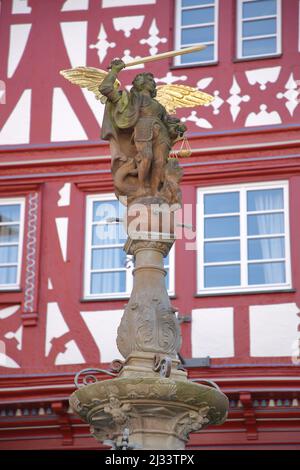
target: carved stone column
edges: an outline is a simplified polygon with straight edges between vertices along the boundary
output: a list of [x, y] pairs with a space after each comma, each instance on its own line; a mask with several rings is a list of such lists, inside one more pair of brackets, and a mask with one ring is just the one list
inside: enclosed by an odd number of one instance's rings
[[133, 272], [134, 280], [133, 289], [118, 330], [117, 345], [119, 350], [126, 360], [124, 369], [120, 375], [128, 375], [129, 371], [133, 371], [153, 374], [153, 363], [164, 359], [176, 367], [178, 366], [177, 354], [181, 346], [181, 337], [179, 324], [175, 314], [176, 310], [171, 305], [165, 285], [165, 272], [163, 262], [163, 257], [168, 255], [169, 251], [173, 244], [174, 240], [160, 240], [156, 241], [144, 240], [133, 240], [129, 238], [124, 248], [128, 254], [134, 255], [135, 261], [135, 267]]
[[129, 433], [129, 443], [132, 447], [144, 449], [184, 449], [190, 432], [198, 431], [209, 425], [220, 424], [225, 420], [228, 407], [227, 397], [214, 387], [194, 383], [187, 380], [187, 373], [179, 367], [177, 356], [181, 345], [180, 327], [166, 290], [163, 257], [167, 256], [174, 242], [174, 213], [171, 217], [171, 230], [165, 233], [159, 221], [157, 231], [150, 231], [157, 216], [149, 205], [143, 216], [147, 218], [150, 214], [150, 221], [146, 220], [146, 229], [141, 234], [128, 231], [129, 236], [124, 248], [127, 253], [134, 256], [135, 264], [133, 289], [118, 330], [117, 345], [125, 360], [118, 377], [82, 387], [71, 396], [70, 405], [83, 419], [91, 425], [91, 431], [95, 438], [102, 442], [108, 440], [118, 447], [121, 443], [124, 432]]

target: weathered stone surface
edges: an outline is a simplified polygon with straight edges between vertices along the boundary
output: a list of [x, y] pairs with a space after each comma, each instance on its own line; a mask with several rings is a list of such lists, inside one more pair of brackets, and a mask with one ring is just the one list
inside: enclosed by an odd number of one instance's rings
[[150, 241], [134, 240], [131, 245], [132, 252], [135, 254], [134, 282], [132, 294], [126, 308], [118, 330], [117, 345], [122, 355], [126, 358], [130, 354], [136, 351], [145, 352], [150, 352], [168, 355], [175, 358], [181, 346], [181, 336], [179, 324], [175, 314], [176, 310], [172, 307], [166, 290], [164, 277], [165, 273], [163, 266], [163, 253], [171, 248], [169, 242], [157, 241]]
[[[178, 355], [181, 345], [181, 334], [175, 308], [171, 304], [166, 288], [163, 258], [167, 256], [175, 240], [176, 217], [174, 212], [181, 207], [181, 192], [179, 184], [182, 177], [182, 171], [177, 160], [169, 158], [172, 145], [183, 136], [186, 128], [178, 118], [169, 116], [164, 106], [156, 99], [156, 84], [152, 73], [140, 73], [134, 78], [132, 90], [121, 92], [115, 87], [117, 74], [126, 66], [122, 60], [114, 59], [96, 91], [107, 97], [102, 129], [102, 138], [109, 140], [112, 159], [111, 165], [115, 194], [127, 208], [125, 217], [128, 239], [124, 248], [126, 252], [134, 257], [133, 289], [118, 330], [117, 347], [126, 360], [118, 365], [119, 377], [87, 385], [77, 390], [70, 398], [70, 404], [75, 412], [91, 426], [91, 433], [100, 441], [109, 440], [120, 446], [123, 434], [130, 437], [130, 444], [143, 449], [183, 449], [190, 433], [198, 431], [209, 425], [221, 424], [225, 420], [228, 407], [228, 399], [216, 388], [189, 382], [186, 372], [178, 369]], [[195, 95], [195, 90], [191, 89], [186, 93]]]
[[[155, 376], [144, 378], [118, 378], [95, 383], [81, 388], [71, 396], [70, 403], [75, 412], [84, 420], [92, 426], [93, 435], [100, 441], [108, 439], [120, 442], [125, 427], [129, 428], [130, 438], [133, 444], [140, 446], [144, 449], [183, 449], [190, 432], [196, 432], [209, 425], [221, 424], [226, 418], [228, 405], [228, 401], [225, 395], [212, 387], [201, 385], [187, 381], [179, 381]], [[163, 437], [163, 441], [159, 441], [158, 436]]]
[[170, 149], [177, 140], [183, 136], [186, 126], [177, 118], [168, 114], [164, 106], [155, 99], [156, 93], [156, 84], [152, 73], [140, 73], [135, 77], [130, 93], [125, 90], [121, 93], [115, 88], [117, 74], [126, 66], [121, 60], [115, 59], [110, 66], [110, 71], [103, 80], [99, 88], [100, 93], [107, 97], [101, 135], [103, 139], [109, 140], [112, 159], [112, 172], [116, 194], [120, 199], [125, 196], [129, 203], [142, 196], [161, 196], [170, 204], [176, 203], [181, 205], [181, 191], [179, 185], [182, 176], [182, 172], [177, 161], [168, 161]]

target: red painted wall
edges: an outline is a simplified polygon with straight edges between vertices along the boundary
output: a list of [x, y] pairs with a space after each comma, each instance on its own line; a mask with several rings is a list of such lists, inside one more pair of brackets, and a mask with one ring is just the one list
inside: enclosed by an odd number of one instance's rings
[[[67, 398], [73, 389], [72, 377], [80, 368], [99, 366], [101, 359], [97, 345], [79, 313], [123, 309], [126, 300], [83, 301], [84, 232], [86, 195], [112, 192], [109, 151], [105, 142], [99, 140], [99, 125], [81, 90], [65, 81], [58, 71], [72, 66], [62, 35], [60, 22], [87, 22], [86, 64], [103, 69], [127, 47], [134, 55], [149, 56], [149, 46], [139, 44], [140, 39], [147, 38], [152, 21], [156, 19], [159, 35], [169, 40], [158, 45], [158, 53], [174, 49], [173, 32], [174, 2], [170, 0], [156, 0], [156, 4], [104, 9], [100, 9], [100, 0], [89, 0], [89, 10], [61, 11], [64, 0], [28, 0], [31, 13], [12, 14], [12, 0], [2, 0], [0, 17], [0, 79], [6, 83], [6, 103], [0, 107], [0, 197], [25, 196], [26, 200], [25, 228], [32, 216], [30, 198], [39, 198], [36, 210], [35, 277], [32, 312], [25, 309], [28, 244], [28, 233], [25, 229], [21, 290], [14, 292], [0, 292], [0, 310], [18, 304], [20, 309], [13, 315], [0, 320], [0, 339], [4, 341], [7, 355], [17, 362], [19, 368], [0, 367], [2, 387], [0, 406], [2, 413], [0, 448], [36, 448], [37, 442], [46, 448], [58, 448], [63, 445], [80, 448], [95, 447], [85, 428], [85, 438], [80, 435], [79, 421], [67, 413]], [[279, 57], [239, 61], [235, 59], [235, 29], [236, 13], [234, 0], [219, 0], [219, 59], [217, 64], [196, 67], [174, 68], [169, 61], [154, 62], [151, 69], [156, 78], [164, 78], [169, 71], [176, 77], [187, 76], [186, 80], [175, 82], [196, 86], [199, 80], [211, 78], [204, 90], [223, 99], [220, 108], [207, 107], [197, 108], [196, 123], [189, 120], [190, 110], [180, 110], [178, 116], [186, 118], [194, 156], [184, 161], [183, 202], [194, 205], [193, 224], [196, 220], [196, 191], [197, 187], [281, 180], [288, 180], [290, 188], [290, 228], [293, 290], [287, 292], [202, 296], [196, 296], [196, 252], [185, 250], [185, 240], [176, 241], [175, 296], [173, 301], [182, 315], [190, 315], [194, 308], [234, 307], [234, 357], [212, 359], [210, 369], [192, 368], [188, 371], [192, 377], [208, 377], [216, 380], [233, 402], [228, 422], [215, 432], [213, 441], [210, 432], [193, 436], [189, 445], [207, 447], [267, 446], [299, 447], [300, 426], [293, 421], [300, 415], [299, 404], [292, 405], [299, 397], [298, 366], [293, 365], [290, 357], [250, 357], [249, 306], [292, 303], [300, 306], [299, 290], [300, 286], [299, 255], [300, 223], [298, 213], [300, 172], [299, 105], [291, 114], [286, 105], [287, 97], [278, 98], [277, 93], [286, 93], [288, 79], [300, 80], [298, 41], [299, 29], [298, 0], [283, 2], [282, 24], [283, 52]], [[51, 141], [53, 88], [62, 89], [87, 137], [77, 142]], [[32, 89], [29, 135], [28, 141], [17, 144], [1, 141], [1, 133], [25, 89]], [[57, 302], [70, 332], [53, 341], [50, 355], [45, 358], [46, 321], [47, 303]], [[7, 77], [10, 46], [10, 25], [32, 24], [25, 50], [12, 77]], [[133, 30], [130, 38], [124, 39], [124, 32], [113, 29], [112, 16], [145, 15], [142, 29]], [[279, 67], [278, 79], [261, 89], [258, 83], [251, 85], [248, 81], [245, 71], [256, 70]], [[75, 341], [84, 359], [84, 364], [55, 365], [56, 358], [70, 340]], [[96, 50], [87, 46], [96, 43], [101, 22], [105, 28], [108, 40], [116, 42], [116, 47], [109, 48], [104, 61], [100, 65]], [[69, 221], [67, 255], [66, 262], [62, 259], [55, 222], [57, 217], [67, 217]], [[262, 104], [267, 106], [268, 113], [277, 112], [280, 124], [267, 123], [267, 118], [255, 120], [261, 125], [245, 126], [249, 113], [259, 113]], [[240, 102], [240, 110], [234, 121], [229, 101], [234, 77], [240, 89], [238, 97], [249, 96], [249, 100]], [[191, 323], [182, 323], [183, 340], [182, 355], [187, 358], [191, 357]], [[71, 183], [71, 202], [69, 206], [58, 207], [59, 191], [65, 183]], [[22, 325], [23, 330], [21, 351], [16, 340], [4, 337], [9, 332], [15, 332]], [[125, 70], [122, 76], [122, 86], [129, 85], [139, 70]], [[50, 405], [50, 415], [24, 415], [24, 410], [46, 409]], [[24, 120], [19, 119], [16, 134], [24, 128]], [[29, 431], [29, 427], [42, 425], [46, 430]], [[278, 400], [291, 400], [283, 409]], [[53, 290], [48, 290], [48, 277], [52, 280]], [[280, 416], [284, 418], [284, 422], [272, 422]], [[27, 431], [18, 431], [19, 426], [28, 427]], [[264, 399], [269, 403], [265, 408], [261, 404]], [[62, 425], [67, 419], [67, 432]], [[260, 399], [258, 408], [252, 403]], [[20, 407], [21, 415], [15, 416]]]

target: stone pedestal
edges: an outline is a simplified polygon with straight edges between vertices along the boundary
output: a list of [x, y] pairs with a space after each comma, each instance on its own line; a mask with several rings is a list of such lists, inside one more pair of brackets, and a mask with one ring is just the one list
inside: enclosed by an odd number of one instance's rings
[[[187, 380], [187, 374], [180, 367], [177, 355], [181, 346], [181, 336], [179, 323], [176, 316], [176, 309], [172, 307], [165, 285], [165, 271], [163, 265], [163, 257], [167, 256], [174, 242], [174, 223], [172, 223], [172, 230], [168, 233], [163, 232], [161, 223], [157, 232], [143, 232], [143, 239], [137, 234], [129, 236], [124, 248], [127, 253], [134, 256], [135, 261], [133, 290], [118, 329], [117, 342], [118, 348], [125, 359], [118, 377], [82, 387], [71, 396], [70, 403], [75, 412], [91, 425], [91, 431], [95, 438], [102, 442], [109, 440], [117, 446], [121, 444], [124, 431], [129, 432], [129, 445], [134, 448], [149, 449], [184, 449], [190, 432], [198, 431], [209, 425], [221, 424], [226, 418], [228, 406], [227, 397], [214, 387], [197, 384]], [[144, 213], [152, 215], [149, 205]], [[145, 224], [149, 230], [151, 220]], [[157, 214], [153, 214], [153, 218], [157, 218]]]

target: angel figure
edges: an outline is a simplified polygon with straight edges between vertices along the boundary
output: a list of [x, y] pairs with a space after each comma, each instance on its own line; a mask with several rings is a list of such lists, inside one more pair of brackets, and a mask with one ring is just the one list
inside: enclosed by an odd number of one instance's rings
[[[170, 151], [175, 142], [183, 137], [186, 127], [179, 119], [170, 115], [178, 107], [189, 107], [210, 102], [212, 97], [194, 88], [181, 85], [165, 85], [157, 87], [152, 72], [140, 73], [134, 78], [130, 91], [125, 90], [119, 91], [120, 83], [117, 77], [120, 71], [127, 66], [121, 59], [114, 59], [110, 64], [108, 73], [93, 68], [79, 67], [61, 72], [68, 80], [94, 92], [97, 98], [106, 103], [101, 134], [102, 140], [109, 140], [112, 160], [112, 171], [116, 195], [121, 201], [125, 195], [130, 203], [138, 198], [148, 197], [165, 199], [169, 204], [181, 204], [181, 190], [166, 191], [168, 177], [172, 174], [172, 187], [174, 188], [174, 174], [178, 185], [182, 174], [178, 165], [178, 172], [174, 171], [175, 163], [168, 160]], [[172, 171], [168, 171], [168, 165], [172, 165]]]

